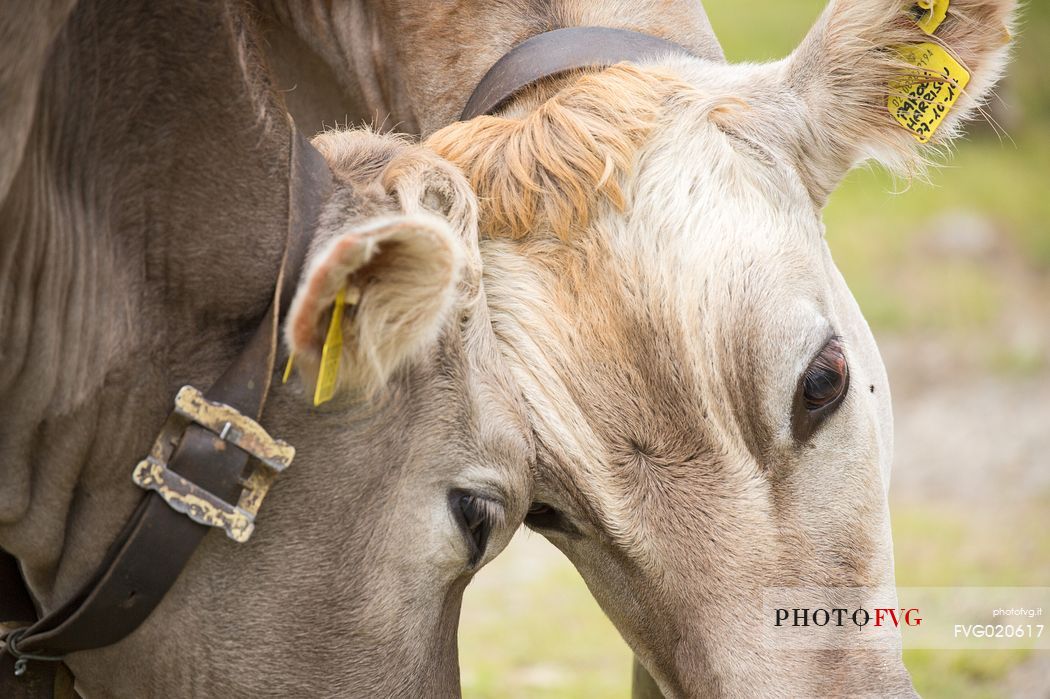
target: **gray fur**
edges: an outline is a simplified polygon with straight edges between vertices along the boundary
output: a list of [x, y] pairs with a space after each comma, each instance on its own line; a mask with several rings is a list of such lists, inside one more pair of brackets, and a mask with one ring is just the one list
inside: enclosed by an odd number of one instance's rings
[[[208, 385], [228, 364], [262, 316], [271, 295], [285, 233], [290, 133], [250, 16], [239, 3], [82, 2], [68, 16], [3, 12], [2, 35], [25, 30], [24, 41], [0, 43], [0, 79], [19, 99], [1, 104], [0, 216], [0, 546], [17, 556], [44, 611], [62, 602], [89, 575], [143, 493], [129, 480], [133, 464], [146, 453], [180, 384]], [[459, 286], [434, 341], [399, 366], [380, 395], [371, 400], [345, 395], [316, 410], [302, 381], [275, 387], [262, 422], [272, 433], [296, 444], [299, 456], [265, 501], [255, 536], [243, 547], [210, 534], [161, 605], [141, 628], [118, 645], [68, 658], [84, 696], [446, 696], [458, 693], [455, 631], [462, 590], [476, 568], [446, 500], [451, 487], [484, 491], [504, 506], [481, 565], [506, 544], [528, 501], [529, 440], [516, 392], [496, 352], [477, 272], [473, 283]], [[429, 203], [447, 217], [455, 207], [424, 185], [433, 169], [425, 161], [380, 185], [339, 173], [327, 220], [344, 231], [381, 215], [394, 222]], [[375, 139], [358, 143], [378, 182], [393, 153], [412, 160], [405, 143]], [[446, 224], [467, 269], [479, 265], [474, 229], [450, 218]]]

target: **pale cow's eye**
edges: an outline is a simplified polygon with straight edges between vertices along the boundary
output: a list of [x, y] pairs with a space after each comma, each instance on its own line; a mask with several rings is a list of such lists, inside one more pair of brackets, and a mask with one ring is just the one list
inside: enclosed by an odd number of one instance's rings
[[532, 529], [547, 533], [558, 533], [571, 536], [579, 536], [579, 531], [566, 515], [550, 505], [540, 502], [534, 502], [530, 506], [525, 519], [525, 524]]
[[819, 426], [841, 403], [848, 391], [849, 383], [849, 370], [841, 338], [833, 336], [813, 359], [799, 380], [792, 420], [794, 437], [800, 441], [806, 441]]
[[847, 362], [840, 339], [836, 337], [831, 339], [811, 363], [804, 374], [802, 380], [803, 398], [809, 411], [819, 410], [841, 400], [847, 389], [849, 379]]

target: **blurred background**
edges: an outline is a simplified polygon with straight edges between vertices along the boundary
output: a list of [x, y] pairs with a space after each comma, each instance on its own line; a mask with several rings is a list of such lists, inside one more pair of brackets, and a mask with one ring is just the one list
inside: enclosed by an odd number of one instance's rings
[[[898, 586], [1050, 586], [1050, 73], [1050, 2], [1031, 0], [1025, 10], [1010, 73], [987, 110], [996, 126], [978, 122], [926, 182], [900, 182], [877, 170], [856, 170], [833, 197], [826, 212], [827, 235], [835, 258], [874, 331], [888, 368], [894, 401], [896, 449], [891, 495]], [[481, 572], [467, 591], [459, 635], [464, 696], [470, 698], [597, 698], [629, 696], [631, 654], [571, 566], [543, 537], [521, 530], [507, 551]], [[927, 698], [1050, 697], [1050, 651], [905, 651], [917, 690]], [[824, 6], [824, 0], [702, 0], [730, 61], [779, 59], [796, 46]]]

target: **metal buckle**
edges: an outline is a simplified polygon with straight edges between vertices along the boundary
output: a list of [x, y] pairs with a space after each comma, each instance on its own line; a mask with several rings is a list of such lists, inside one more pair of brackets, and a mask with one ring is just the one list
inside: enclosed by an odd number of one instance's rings
[[61, 662], [65, 656], [61, 655], [33, 654], [20, 651], [17, 646], [19, 639], [29, 630], [29, 626], [13, 629], [2, 637], [3, 645], [0, 649], [0, 653], [7, 652], [15, 659], [14, 666], [14, 675], [19, 678], [26, 673], [28, 661], [33, 660], [49, 662]]
[[[132, 480], [140, 487], [157, 492], [173, 509], [204, 525], [222, 528], [230, 539], [242, 543], [247, 541], [254, 530], [254, 521], [265, 495], [279, 473], [289, 466], [295, 455], [295, 448], [284, 441], [272, 438], [257, 422], [225, 404], [207, 400], [199, 390], [188, 385], [180, 389], [175, 399], [175, 409], [155, 441], [148, 456], [134, 468]], [[228, 503], [167, 468], [168, 461], [184, 430], [192, 422], [213, 432], [221, 439], [239, 448], [257, 459], [260, 463], [242, 483], [244, 488], [236, 506]]]

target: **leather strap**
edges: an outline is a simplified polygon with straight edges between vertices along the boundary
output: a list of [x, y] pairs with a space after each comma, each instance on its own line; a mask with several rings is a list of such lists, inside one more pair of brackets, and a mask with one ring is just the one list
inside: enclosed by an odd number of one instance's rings
[[575, 27], [554, 30], [531, 37], [515, 47], [496, 62], [479, 82], [462, 112], [461, 119], [465, 121], [481, 115], [491, 114], [522, 89], [542, 79], [576, 69], [607, 66], [624, 61], [633, 62], [667, 53], [690, 54], [688, 50], [678, 44], [650, 35], [627, 30], [599, 27]]
[[[17, 635], [17, 649], [20, 654], [57, 656], [113, 644], [134, 631], [158, 605], [211, 527], [204, 526], [175, 511], [156, 493], [148, 491], [94, 575], [73, 598]], [[290, 155], [289, 206], [285, 248], [271, 306], [246, 347], [219, 379], [205, 393], [205, 398], [227, 404], [255, 420], [260, 418], [274, 373], [282, 312], [290, 305], [318, 216], [331, 187], [331, 174], [324, 159], [292, 124]], [[242, 490], [242, 480], [250, 455], [200, 426], [191, 423], [185, 431], [167, 467], [224, 500], [236, 503]], [[8, 697], [6, 681], [12, 674], [0, 675], [0, 694]], [[30, 661], [29, 666], [37, 672], [55, 664]], [[6, 577], [0, 589], [7, 594]]]

